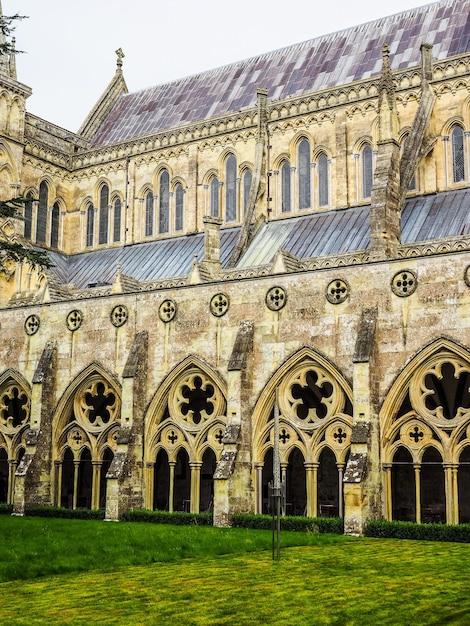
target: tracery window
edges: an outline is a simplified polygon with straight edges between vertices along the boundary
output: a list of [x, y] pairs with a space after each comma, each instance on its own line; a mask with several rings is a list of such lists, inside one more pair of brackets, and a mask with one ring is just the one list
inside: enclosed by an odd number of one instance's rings
[[453, 182], [460, 182], [465, 180], [465, 160], [464, 137], [464, 131], [460, 125], [455, 125], [452, 130], [451, 136], [452, 140], [452, 154], [453, 176]]
[[27, 194], [24, 212], [24, 238], [30, 240], [32, 236], [32, 222], [33, 200], [33, 196], [31, 192]]
[[227, 222], [235, 221], [237, 216], [237, 161], [234, 154], [229, 154], [226, 160], [225, 189], [225, 216]]
[[298, 173], [299, 195], [299, 209], [303, 209], [310, 208], [311, 204], [311, 177], [310, 154], [310, 145], [307, 139], [303, 138], [300, 142], [298, 148]]
[[371, 146], [367, 144], [362, 148], [361, 155], [362, 179], [362, 195], [363, 199], [369, 199], [372, 193], [373, 175], [373, 155]]
[[148, 191], [145, 196], [145, 236], [153, 236], [154, 218], [154, 199], [152, 191]]
[[60, 213], [60, 206], [58, 202], [55, 202], [52, 209], [51, 216], [51, 231], [50, 244], [51, 248], [58, 248], [59, 240]]
[[246, 169], [243, 175], [243, 206], [244, 214], [246, 214], [248, 208], [252, 181], [252, 173], [251, 169]]
[[[342, 479], [349, 453], [352, 418], [351, 391], [330, 365], [307, 353], [303, 359], [296, 359], [292, 367], [285, 366], [285, 373], [275, 382], [278, 390], [280, 422], [279, 440], [283, 481], [286, 486], [285, 514], [320, 516], [343, 516], [343, 494]], [[256, 488], [257, 494], [257, 512], [269, 512], [268, 484], [273, 478], [272, 460], [274, 407], [267, 412], [265, 407], [270, 406], [262, 395], [259, 402], [262, 413], [255, 406], [253, 444], [257, 474]], [[271, 408], [275, 398], [271, 396]], [[307, 482], [311, 487], [307, 493]]]
[[100, 189], [99, 200], [99, 244], [104, 244], [108, 243], [108, 233], [109, 211], [109, 188], [107, 184], [103, 184]]
[[93, 204], [89, 203], [86, 214], [86, 247], [92, 247], [94, 243], [94, 216], [95, 212]]
[[[146, 495], [146, 502], [148, 507], [162, 510], [195, 512], [209, 510], [213, 504], [213, 477], [217, 461], [222, 451], [222, 442], [226, 421], [226, 404], [225, 399], [219, 387], [211, 377], [196, 365], [189, 364], [174, 380], [162, 400], [158, 403], [160, 412], [151, 418], [147, 440], [146, 458], [149, 473], [147, 484], [151, 486]], [[200, 489], [194, 488], [198, 482]]]
[[71, 397], [71, 401], [66, 407], [57, 427], [57, 439], [55, 443], [57, 468], [55, 498], [58, 505], [68, 508], [104, 508], [106, 501], [106, 476], [116, 450], [120, 421], [120, 398], [117, 390], [104, 378], [96, 372], [85, 379]]
[[160, 175], [159, 204], [159, 233], [167, 233], [169, 230], [169, 204], [170, 182], [168, 170], [163, 170]]
[[24, 453], [26, 432], [29, 427], [30, 417], [30, 393], [25, 387], [12, 377], [7, 376], [0, 385], [0, 503], [12, 503], [14, 498], [15, 480], [15, 470]]
[[388, 516], [393, 519], [423, 522], [456, 523], [470, 519], [470, 492], [466, 490], [468, 486], [468, 469], [465, 464], [470, 448], [470, 362], [461, 356], [446, 349], [442, 349], [433, 354], [416, 368], [408, 383], [399, 393], [393, 387], [389, 396], [399, 399], [394, 412], [384, 404], [384, 410], [390, 414], [384, 433], [384, 451]]
[[219, 197], [220, 197], [219, 191], [220, 185], [218, 178], [216, 176], [212, 176], [210, 183], [210, 213], [212, 217], [219, 217], [220, 215]]
[[121, 219], [122, 205], [121, 201], [119, 197], [117, 197], [114, 202], [113, 226], [113, 242], [119, 242], [121, 238]]
[[46, 238], [48, 210], [48, 202], [49, 190], [48, 185], [46, 181], [41, 181], [39, 188], [39, 200], [37, 213], [36, 236], [36, 241], [40, 243], [46, 243]]
[[328, 158], [326, 154], [322, 152], [318, 157], [317, 161], [318, 175], [318, 187], [319, 207], [324, 207], [329, 205], [329, 165]]
[[175, 230], [179, 231], [183, 230], [184, 210], [184, 190], [182, 184], [178, 183], [175, 188]]
[[291, 167], [289, 161], [285, 160], [281, 166], [281, 212], [291, 212]]

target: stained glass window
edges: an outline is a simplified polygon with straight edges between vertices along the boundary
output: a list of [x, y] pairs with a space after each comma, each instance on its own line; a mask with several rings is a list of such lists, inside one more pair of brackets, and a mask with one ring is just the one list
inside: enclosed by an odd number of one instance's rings
[[220, 212], [219, 205], [219, 179], [215, 176], [211, 179], [210, 186], [210, 205], [211, 213], [210, 213], [212, 217], [219, 217]]
[[179, 231], [183, 230], [184, 206], [184, 190], [182, 184], [178, 183], [175, 189], [175, 230]]
[[281, 167], [281, 188], [282, 212], [291, 212], [291, 167], [289, 161], [284, 161]]
[[243, 207], [245, 215], [248, 208], [252, 179], [252, 173], [250, 169], [246, 169], [243, 176]]
[[159, 209], [159, 233], [167, 233], [169, 230], [169, 175], [167, 170], [163, 170], [160, 176], [160, 186]]
[[362, 194], [364, 199], [367, 199], [371, 197], [372, 190], [373, 172], [373, 159], [372, 150], [371, 146], [368, 144], [363, 147], [362, 152]]
[[318, 164], [317, 162], [318, 172], [319, 198], [319, 206], [324, 207], [329, 205], [329, 167], [328, 158], [325, 153], [321, 153], [318, 158]]
[[452, 131], [452, 149], [453, 171], [453, 182], [460, 182], [465, 180], [465, 168], [464, 145], [464, 133], [462, 127], [458, 125], [455, 125]]
[[116, 198], [114, 202], [114, 212], [113, 235], [113, 242], [119, 242], [121, 237], [121, 216], [122, 206], [120, 198]]
[[102, 184], [100, 191], [99, 219], [99, 244], [104, 244], [108, 242], [108, 232], [109, 210], [109, 188], [107, 184]]
[[153, 193], [150, 191], [148, 191], [145, 197], [145, 236], [153, 236], [154, 214], [154, 202]]
[[59, 238], [60, 209], [58, 202], [53, 205], [51, 216], [51, 239], [50, 244], [51, 248], [58, 248]]
[[46, 182], [42, 181], [39, 188], [39, 201], [37, 214], [36, 237], [36, 241], [40, 243], [46, 243], [46, 238], [48, 202], [48, 186]]
[[225, 183], [226, 199], [226, 221], [228, 222], [235, 221], [237, 209], [237, 164], [236, 157], [231, 153], [226, 160], [226, 179]]
[[32, 194], [28, 193], [24, 211], [24, 239], [31, 239], [32, 233], [32, 218], [33, 198]]
[[86, 247], [93, 247], [94, 233], [94, 208], [92, 204], [89, 204], [87, 211], [87, 215], [86, 238]]
[[310, 146], [307, 139], [302, 139], [298, 148], [298, 165], [299, 187], [299, 208], [303, 209], [311, 207], [311, 191]]

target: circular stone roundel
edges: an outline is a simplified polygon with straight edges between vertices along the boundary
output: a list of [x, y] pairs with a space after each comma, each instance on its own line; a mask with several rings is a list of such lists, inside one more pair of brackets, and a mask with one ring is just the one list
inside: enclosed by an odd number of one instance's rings
[[177, 306], [175, 301], [170, 299], [165, 299], [161, 304], [159, 308], [159, 316], [161, 320], [165, 323], [167, 323], [171, 321], [175, 318], [176, 314]]
[[31, 336], [35, 334], [36, 334], [39, 329], [40, 325], [40, 319], [37, 315], [33, 314], [28, 317], [25, 321], [24, 327], [27, 335]]
[[464, 275], [464, 280], [467, 286], [470, 287], [470, 264], [466, 269]]
[[111, 314], [111, 318], [112, 324], [116, 327], [120, 327], [124, 325], [127, 321], [128, 317], [128, 311], [126, 306], [122, 305], [116, 305], [112, 310]]
[[285, 305], [287, 300], [287, 294], [285, 290], [281, 287], [273, 287], [269, 289], [266, 295], [266, 304], [269, 309], [273, 311], [278, 311], [282, 309]]
[[344, 302], [348, 298], [350, 290], [348, 283], [342, 279], [335, 279], [328, 284], [326, 291], [326, 297], [328, 301], [332, 304], [339, 304]]
[[211, 298], [210, 305], [210, 310], [213, 315], [217, 317], [221, 317], [225, 315], [229, 308], [230, 301], [228, 296], [222, 293], [218, 293]]
[[417, 287], [417, 276], [413, 271], [409, 270], [401, 270], [394, 275], [391, 282], [391, 287], [394, 294], [400, 297], [407, 297], [413, 294]]
[[83, 316], [81, 311], [77, 310], [71, 310], [67, 316], [66, 321], [66, 325], [69, 330], [73, 332], [79, 329], [81, 325], [83, 320]]

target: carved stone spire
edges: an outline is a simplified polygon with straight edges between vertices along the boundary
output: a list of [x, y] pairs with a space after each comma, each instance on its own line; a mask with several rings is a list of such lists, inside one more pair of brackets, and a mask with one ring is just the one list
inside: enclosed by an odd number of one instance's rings
[[382, 69], [382, 73], [379, 85], [379, 141], [397, 140], [399, 125], [396, 105], [395, 88], [391, 67], [390, 58], [390, 49], [388, 44], [384, 44], [382, 51], [382, 56], [383, 62]]

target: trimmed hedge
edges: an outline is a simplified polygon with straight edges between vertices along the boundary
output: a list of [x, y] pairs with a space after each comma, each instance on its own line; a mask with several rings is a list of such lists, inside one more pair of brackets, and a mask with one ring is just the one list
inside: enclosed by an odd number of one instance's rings
[[60, 507], [42, 506], [38, 506], [34, 507], [30, 507], [25, 510], [25, 515], [28, 516], [49, 517], [60, 518], [83, 519], [104, 519], [105, 515], [105, 511], [103, 509], [93, 510], [82, 508], [78, 508], [74, 510]]
[[455, 525], [435, 524], [420, 524], [411, 522], [397, 521], [388, 521], [381, 520], [368, 522], [365, 529], [365, 535], [371, 537], [423, 540], [470, 543], [470, 524]]
[[5, 514], [3, 515], [11, 514], [13, 509], [12, 505], [11, 505], [4, 503], [0, 503], [0, 515]]
[[[281, 530], [308, 532], [320, 533], [343, 534], [344, 530], [343, 520], [339, 518], [314, 518], [295, 516], [286, 516], [281, 518]], [[272, 526], [272, 515], [237, 514], [233, 516], [232, 521], [234, 527], [240, 527], [258, 529], [271, 530]]]
[[136, 522], [144, 522], [168, 524], [179, 525], [200, 525], [209, 526], [213, 524], [213, 514], [210, 512], [197, 514], [184, 512], [174, 512], [140, 509], [133, 509], [122, 514], [121, 521]]

